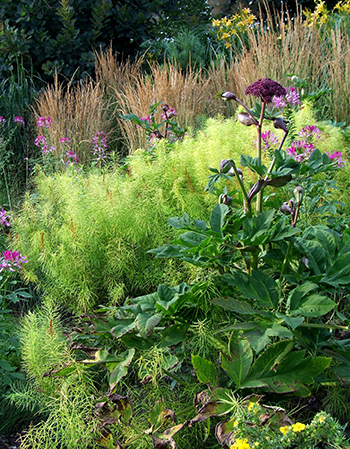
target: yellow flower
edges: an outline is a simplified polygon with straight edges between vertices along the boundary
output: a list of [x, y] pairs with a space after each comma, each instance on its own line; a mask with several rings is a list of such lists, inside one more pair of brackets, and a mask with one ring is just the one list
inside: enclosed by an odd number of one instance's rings
[[254, 445], [256, 447], [260, 446], [259, 445], [259, 442], [255, 442]]
[[255, 404], [254, 402], [250, 402], [248, 406], [248, 411], [251, 411], [253, 408]]
[[285, 427], [280, 427], [280, 429], [279, 429], [282, 434], [284, 435], [288, 432], [289, 428], [289, 426], [283, 426]]
[[319, 422], [322, 423], [324, 422], [326, 418], [324, 417], [326, 416], [320, 416], [319, 418]]
[[301, 423], [298, 422], [298, 423], [292, 425], [292, 428], [293, 432], [300, 432], [306, 428], [305, 424]]
[[231, 446], [230, 449], [251, 449], [247, 439], [246, 438], [244, 439], [237, 439], [234, 445]]

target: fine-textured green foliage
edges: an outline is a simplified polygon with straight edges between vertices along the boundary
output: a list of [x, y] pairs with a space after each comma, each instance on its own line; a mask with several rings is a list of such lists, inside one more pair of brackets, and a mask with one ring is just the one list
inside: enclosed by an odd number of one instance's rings
[[20, 408], [40, 412], [44, 418], [38, 424], [31, 427], [22, 440], [21, 448], [42, 447], [59, 448], [63, 446], [68, 449], [94, 447], [94, 439], [95, 424], [92, 418], [93, 408], [91, 397], [94, 390], [90, 377], [82, 368], [73, 369], [69, 377], [51, 377], [50, 371], [62, 363], [73, 363], [66, 341], [62, 333], [62, 326], [57, 310], [49, 303], [45, 303], [37, 312], [29, 312], [23, 320], [21, 331], [22, 364], [27, 378], [27, 384], [21, 383], [13, 387], [13, 392], [9, 395], [12, 401]]
[[[38, 281], [48, 294], [76, 309], [91, 309], [94, 304], [109, 301], [116, 302], [124, 295], [144, 294], [164, 281], [174, 285], [191, 276], [187, 268], [174, 262], [156, 262], [146, 251], [166, 242], [171, 234], [167, 221], [172, 215], [181, 215], [185, 211], [199, 219], [207, 219], [215, 197], [203, 192], [209, 166], [218, 166], [222, 157], [238, 160], [241, 153], [251, 153], [256, 150], [251, 142], [252, 131], [232, 120], [210, 119], [196, 138], [186, 138], [183, 143], [172, 145], [171, 149], [160, 143], [153, 156], [140, 152], [129, 158], [126, 168], [120, 172], [72, 176], [66, 173], [52, 177], [38, 176], [36, 194], [27, 196], [20, 214], [15, 221], [14, 228], [17, 248], [29, 258], [24, 273], [28, 280]], [[332, 149], [342, 150], [342, 136], [339, 129], [324, 125], [327, 138], [319, 144], [329, 149], [327, 142], [331, 141]], [[296, 121], [303, 120], [315, 124], [311, 111], [303, 110], [296, 115]], [[235, 183], [230, 180], [229, 185], [233, 188]]]

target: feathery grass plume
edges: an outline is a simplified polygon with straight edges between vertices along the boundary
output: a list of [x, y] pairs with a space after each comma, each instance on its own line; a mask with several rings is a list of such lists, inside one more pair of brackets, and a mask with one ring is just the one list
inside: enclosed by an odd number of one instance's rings
[[[205, 114], [213, 117], [224, 110], [222, 104], [215, 96], [218, 91], [216, 86], [212, 84], [203, 70], [195, 70], [189, 66], [185, 74], [177, 64], [166, 63], [162, 65], [156, 64], [149, 67], [149, 75], [141, 71], [142, 57], [134, 62], [129, 61], [124, 65], [116, 62], [111, 50], [101, 53], [96, 56], [96, 71], [98, 81], [109, 93], [113, 92], [112, 96], [119, 114], [124, 115], [133, 113], [140, 117], [145, 115], [153, 102], [162, 101], [177, 110], [177, 122], [183, 128], [194, 127], [199, 116]], [[120, 120], [119, 124], [122, 134], [130, 153], [135, 150], [144, 146], [145, 138], [143, 130], [136, 127], [133, 123]]]
[[[71, 143], [70, 147], [73, 149], [81, 163], [85, 164], [91, 161], [92, 157], [91, 149], [92, 145], [91, 140], [96, 133], [102, 131], [108, 136], [111, 124], [111, 118], [108, 114], [108, 101], [104, 98], [101, 86], [88, 78], [85, 82], [81, 82], [74, 85], [70, 82], [66, 87], [61, 83], [58, 82], [58, 77], [56, 74], [54, 84], [47, 87], [40, 95], [35, 106], [35, 114], [39, 117], [49, 117], [51, 121], [51, 126], [46, 129], [49, 136], [51, 145], [56, 149], [60, 147], [60, 138], [67, 138]], [[56, 157], [60, 156], [55, 149], [53, 152]]]

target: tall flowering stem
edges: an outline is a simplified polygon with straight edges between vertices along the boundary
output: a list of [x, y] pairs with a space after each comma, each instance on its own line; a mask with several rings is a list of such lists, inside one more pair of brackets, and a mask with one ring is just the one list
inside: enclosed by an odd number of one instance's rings
[[[278, 83], [274, 81], [269, 78], [263, 78], [265, 79], [260, 79], [248, 86], [245, 92], [246, 95], [250, 94], [257, 98], [261, 98], [262, 104], [259, 121], [257, 125], [257, 157], [261, 164], [261, 142], [262, 124], [264, 119], [266, 104], [271, 103], [274, 97], [281, 97], [286, 95], [286, 90]], [[260, 190], [257, 195], [257, 202], [256, 209], [259, 214], [262, 210], [262, 190]]]

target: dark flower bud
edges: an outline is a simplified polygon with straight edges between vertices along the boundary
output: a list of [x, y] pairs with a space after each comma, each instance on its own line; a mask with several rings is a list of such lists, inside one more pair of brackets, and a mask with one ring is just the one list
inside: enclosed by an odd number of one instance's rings
[[224, 159], [220, 161], [219, 168], [220, 173], [229, 173], [233, 175], [234, 177], [234, 173], [233, 166], [234, 164], [232, 160], [228, 160]]
[[169, 106], [166, 104], [164, 104], [163, 108], [162, 108], [164, 112], [167, 112], [169, 110]]
[[273, 122], [274, 127], [277, 129], [281, 129], [285, 132], [287, 133], [288, 132], [288, 128], [287, 128], [285, 123], [282, 117], [277, 117]]
[[280, 210], [281, 212], [286, 215], [293, 214], [293, 211], [289, 204], [289, 202], [285, 202], [281, 205]]
[[300, 205], [302, 203], [303, 197], [303, 188], [300, 186], [296, 186], [294, 190], [294, 195], [296, 199], [297, 205]]
[[268, 178], [265, 182], [265, 185], [267, 185], [275, 187], [281, 187], [285, 185], [292, 180], [292, 175], [288, 174], [290, 175], [280, 176], [275, 178], [269, 179]]
[[247, 114], [245, 113], [239, 113], [238, 112], [237, 117], [241, 124], [245, 125], [246, 126], [257, 125], [258, 123], [258, 122]]
[[221, 96], [224, 100], [235, 100], [238, 98], [232, 93], [227, 91], [227, 92], [222, 93]]
[[220, 195], [218, 200], [219, 204], [223, 204], [230, 205], [232, 202], [232, 197], [231, 197], [226, 194], [222, 194]]
[[264, 184], [264, 180], [263, 179], [259, 179], [251, 188], [248, 193], [248, 203], [250, 203], [255, 195], [260, 191]]

